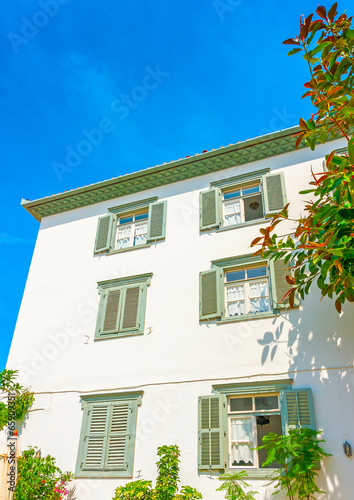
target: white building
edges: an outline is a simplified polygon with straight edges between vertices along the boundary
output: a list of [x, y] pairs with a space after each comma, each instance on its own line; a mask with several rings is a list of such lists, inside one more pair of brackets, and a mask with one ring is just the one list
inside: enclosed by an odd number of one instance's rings
[[272, 489], [265, 477], [271, 470], [259, 468], [264, 457], [251, 450], [268, 431], [285, 432], [290, 424], [310, 425], [324, 431], [325, 449], [333, 455], [322, 464], [319, 485], [329, 493], [324, 498], [332, 500], [351, 500], [353, 462], [343, 454], [343, 439], [353, 442], [354, 338], [352, 332], [354, 313], [349, 305], [340, 317], [329, 299], [322, 300], [315, 289], [292, 310], [280, 302], [286, 290], [284, 266], [253, 258], [250, 243], [267, 224], [266, 217], [290, 202], [290, 215], [299, 216], [305, 197], [298, 194], [310, 180], [311, 170], [322, 171], [324, 155], [344, 145], [340, 139], [317, 147], [314, 153], [307, 148], [295, 151], [293, 135], [297, 127], [42, 199], [22, 203], [28, 212], [41, 222], [39, 233], [7, 365], [8, 369], [20, 369], [20, 381], [37, 393], [33, 409], [21, 430], [21, 446], [38, 445], [44, 454], [54, 455], [61, 469], [76, 471], [77, 500], [111, 500], [116, 487], [136, 478], [156, 479], [157, 446], [178, 444], [181, 450], [181, 483], [197, 488], [206, 500], [223, 499], [217, 478], [221, 471], [247, 470], [252, 488], [260, 491], [259, 499], [269, 499]]

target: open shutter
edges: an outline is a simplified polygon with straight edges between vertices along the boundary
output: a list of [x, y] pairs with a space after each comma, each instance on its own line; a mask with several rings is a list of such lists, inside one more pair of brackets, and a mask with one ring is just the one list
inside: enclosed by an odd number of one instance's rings
[[98, 223], [95, 243], [94, 252], [95, 254], [110, 250], [111, 248], [113, 224], [114, 216], [113, 214], [109, 214], [98, 219]]
[[[282, 302], [283, 298], [292, 287], [292, 286], [287, 283], [286, 278], [287, 275], [290, 276], [293, 274], [290, 268], [291, 263], [285, 264], [283, 259], [269, 261], [271, 281], [271, 286], [273, 306], [274, 309], [281, 309], [289, 307], [289, 300], [287, 296]], [[295, 293], [294, 307], [298, 307], [300, 304], [299, 298], [297, 293]]]
[[200, 230], [204, 230], [216, 228], [220, 227], [221, 221], [221, 193], [219, 188], [211, 188], [210, 190], [201, 192], [200, 195]]
[[198, 406], [198, 424], [199, 428], [198, 447], [198, 470], [222, 470], [225, 468], [224, 449], [224, 443], [226, 432], [225, 422], [226, 414], [226, 396], [222, 395], [219, 396], [216, 395], [212, 396], [207, 396], [199, 397]]
[[111, 409], [109, 432], [105, 460], [105, 470], [114, 470], [127, 471], [129, 466], [129, 451], [132, 429], [132, 416], [136, 407], [136, 403], [127, 401], [117, 404], [112, 404]]
[[315, 415], [314, 410], [312, 393], [311, 389], [290, 389], [288, 390], [284, 390], [280, 392], [281, 408], [281, 413], [283, 429], [284, 434], [288, 433], [289, 428], [293, 428], [308, 427], [316, 431]]
[[122, 310], [122, 316], [121, 320], [120, 331], [139, 329], [139, 302], [141, 298], [142, 292], [141, 286], [133, 286], [125, 289], [125, 293]]
[[119, 319], [118, 315], [119, 311], [119, 307], [122, 299], [122, 292], [119, 288], [118, 290], [110, 290], [103, 296], [103, 300], [105, 304], [103, 319], [102, 325], [101, 334], [115, 333], [118, 332], [119, 326]]
[[109, 409], [108, 405], [99, 405], [91, 406], [91, 405], [87, 408], [86, 421], [86, 428], [83, 445], [83, 460], [80, 465], [80, 469], [83, 471], [100, 471], [104, 469], [104, 456], [107, 438], [108, 429]]
[[210, 319], [214, 319], [221, 316], [221, 286], [222, 274], [221, 270], [219, 268], [206, 271], [200, 273], [200, 314], [199, 316], [200, 320]]
[[282, 172], [277, 174], [271, 174], [263, 176], [262, 184], [263, 186], [263, 194], [265, 210], [265, 216], [271, 216], [277, 213], [283, 209], [287, 202], [286, 197], [284, 175]]
[[147, 241], [154, 241], [159, 240], [165, 238], [166, 226], [167, 200], [162, 202], [156, 202], [149, 205], [148, 227], [147, 230]]

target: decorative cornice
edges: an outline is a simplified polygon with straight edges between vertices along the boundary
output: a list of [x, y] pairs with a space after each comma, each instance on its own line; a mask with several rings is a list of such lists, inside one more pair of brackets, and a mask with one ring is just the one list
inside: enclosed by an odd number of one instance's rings
[[[87, 206], [101, 202], [188, 179], [218, 171], [286, 153], [295, 151], [295, 140], [294, 135], [300, 131], [300, 127], [293, 127], [288, 129], [259, 137], [192, 157], [153, 167], [134, 173], [125, 175], [106, 181], [101, 182], [56, 195], [32, 201], [24, 200], [21, 205], [39, 221], [44, 217]], [[307, 147], [302, 141], [299, 149]], [[333, 138], [339, 138], [339, 135]]]
[[113, 287], [128, 285], [138, 283], [147, 283], [147, 285], [150, 285], [153, 273], [148, 273], [140, 275], [136, 275], [128, 277], [114, 279], [103, 281], [98, 282], [99, 289], [107, 289]]

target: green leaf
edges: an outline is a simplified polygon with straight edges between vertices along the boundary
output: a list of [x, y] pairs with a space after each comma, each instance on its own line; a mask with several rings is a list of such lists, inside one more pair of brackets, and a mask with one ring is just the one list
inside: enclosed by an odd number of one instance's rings
[[287, 55], [290, 56], [295, 54], [303, 50], [302, 48], [296, 48], [292, 49], [291, 51], [289, 51]]
[[354, 165], [354, 137], [353, 137], [349, 140], [348, 145], [349, 160], [352, 165]]
[[354, 30], [352, 29], [348, 29], [348, 30], [344, 32], [343, 37], [347, 40], [349, 40], [354, 39]]

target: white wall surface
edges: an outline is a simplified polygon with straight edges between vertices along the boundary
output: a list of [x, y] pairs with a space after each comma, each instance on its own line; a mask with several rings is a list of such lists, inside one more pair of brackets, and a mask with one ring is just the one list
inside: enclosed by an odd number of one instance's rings
[[[199, 191], [209, 188], [210, 182], [265, 168], [284, 173], [291, 216], [299, 216], [307, 196], [298, 196], [299, 190], [306, 188], [311, 176], [310, 167], [321, 172], [324, 155], [343, 144], [338, 141], [316, 148], [315, 152], [303, 150], [241, 166], [49, 217], [42, 221], [15, 332], [7, 367], [13, 369], [20, 368], [21, 381], [38, 393], [34, 407], [21, 432], [22, 447], [37, 445], [57, 458], [61, 467], [74, 471], [82, 418], [80, 395], [86, 391], [121, 391], [131, 388], [145, 390], [138, 414], [134, 478], [139, 470], [145, 479], [155, 479], [156, 446], [177, 443], [182, 450], [181, 473], [182, 484], [189, 484], [200, 490], [206, 499], [222, 499], [223, 493], [214, 493], [219, 481], [210, 475], [197, 475], [197, 396], [210, 394], [212, 383], [251, 381], [294, 378], [294, 387], [312, 387], [318, 426], [324, 430], [327, 451], [333, 454], [321, 472], [321, 486], [330, 493], [323, 498], [347, 500], [352, 497], [351, 475], [353, 460], [345, 457], [342, 450], [343, 434], [354, 444], [353, 413], [354, 370], [353, 307], [346, 306], [344, 315], [338, 316], [330, 299], [319, 300], [319, 294], [314, 290], [298, 310], [283, 313], [277, 317], [218, 325], [214, 322], [199, 324], [199, 272], [210, 269], [211, 260], [251, 253], [249, 244], [258, 234], [260, 224], [219, 232], [199, 233]], [[106, 214], [108, 208], [152, 196], [168, 200], [166, 239], [149, 247], [110, 255], [94, 256], [93, 251], [98, 217]], [[144, 335], [94, 342], [98, 297], [97, 282], [149, 272], [153, 274], [147, 297]], [[77, 500], [111, 500], [116, 486], [127, 481], [105, 479], [76, 481], [81, 492]], [[270, 498], [270, 487], [263, 487], [259, 499]], [[265, 483], [256, 479], [252, 484], [255, 490]], [[160, 406], [162, 417], [155, 417]]]

